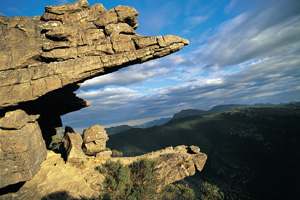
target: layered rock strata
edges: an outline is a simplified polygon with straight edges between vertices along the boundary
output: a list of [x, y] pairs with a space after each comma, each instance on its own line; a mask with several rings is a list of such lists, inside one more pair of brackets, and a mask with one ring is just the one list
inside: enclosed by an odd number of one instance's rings
[[46, 156], [46, 149], [45, 145], [40, 128], [36, 120], [40, 116], [29, 115], [22, 110], [16, 110], [14, 111], [6, 112], [5, 116], [0, 119], [0, 188], [4, 187], [8, 185], [13, 184], [20, 182], [27, 181], [33, 178], [35, 174], [39, 171], [41, 163], [45, 160]]
[[[77, 97], [73, 92], [79, 88], [82, 82], [93, 77], [113, 72], [123, 67], [162, 57], [177, 51], [188, 44], [187, 40], [174, 36], [145, 37], [136, 34], [138, 12], [133, 8], [126, 6], [121, 6], [108, 10], [104, 8], [102, 4], [96, 4], [90, 7], [86, 0], [80, 0], [74, 3], [54, 6], [47, 6], [42, 17], [7, 17], [0, 15], [0, 103], [0, 118], [5, 121], [9, 112], [17, 112], [22, 109], [30, 119], [24, 124], [26, 118], [20, 117], [14, 125], [1, 125], [0, 130], [0, 177], [1, 183], [0, 188], [15, 183], [31, 179], [37, 172], [41, 163], [45, 158], [46, 147], [42, 140], [41, 133], [48, 146], [51, 136], [55, 134], [55, 127], [61, 127], [61, 115], [89, 106], [89, 102]], [[7, 148], [8, 144], [12, 144], [12, 147]]]
[[2, 48], [0, 50], [0, 59], [2, 63], [0, 67], [0, 93], [5, 95], [0, 95], [0, 107], [5, 107], [18, 105], [22, 102], [32, 101], [51, 91], [58, 89], [70, 84], [81, 82], [92, 77], [112, 72], [122, 67], [137, 63], [141, 63], [151, 59], [162, 57], [179, 50], [189, 42], [176, 36], [143, 37], [135, 33], [134, 29], [138, 27], [136, 20], [138, 16], [138, 12], [133, 8], [126, 6], [118, 6], [107, 11], [101, 4], [96, 4], [90, 8], [86, 0], [81, 0], [67, 5], [49, 6], [46, 7], [46, 11], [42, 17], [17, 17], [11, 18], [0, 16], [1, 37], [0, 42]]

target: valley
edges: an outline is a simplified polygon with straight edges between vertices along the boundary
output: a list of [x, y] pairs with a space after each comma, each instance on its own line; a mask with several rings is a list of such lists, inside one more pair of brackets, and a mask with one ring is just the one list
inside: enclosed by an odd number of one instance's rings
[[233, 108], [229, 111], [213, 114], [198, 116], [191, 116], [172, 120], [161, 126], [157, 126], [145, 129], [137, 128], [132, 129], [110, 136], [107, 146], [113, 149], [124, 152], [124, 156], [135, 156], [163, 148], [169, 146], [176, 146], [180, 144], [189, 145], [196, 145], [200, 147], [202, 152], [208, 154], [208, 161], [202, 173], [186, 179], [182, 182], [186, 183], [197, 192], [198, 186], [204, 181], [210, 182], [218, 186], [225, 194], [225, 199], [294, 199], [297, 195], [295, 192], [299, 185], [299, 176], [298, 169], [300, 168], [298, 147], [300, 138], [299, 136], [300, 122], [300, 103], [293, 103], [288, 105], [276, 106], [248, 106]]

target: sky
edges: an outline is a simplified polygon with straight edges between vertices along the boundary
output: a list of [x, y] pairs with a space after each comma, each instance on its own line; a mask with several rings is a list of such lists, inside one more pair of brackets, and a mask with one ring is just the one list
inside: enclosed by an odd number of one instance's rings
[[[163, 58], [127, 67], [114, 73], [94, 78], [83, 83], [80, 89], [75, 92], [80, 97], [91, 102], [90, 107], [62, 116], [63, 124], [79, 130], [97, 124], [107, 127], [124, 124], [133, 125], [140, 124], [154, 119], [171, 116], [183, 109], [198, 109], [207, 110], [214, 106], [224, 104], [285, 103], [292, 101], [300, 101], [300, 0], [294, 0], [163, 0], [89, 0], [90, 6], [101, 2], [108, 10], [119, 5], [126, 5], [134, 7], [139, 13], [138, 21], [140, 25], [136, 32], [144, 36], [176, 35], [189, 40], [191, 44], [184, 47], [181, 51]], [[24, 15], [30, 17], [43, 14], [45, 6], [71, 2], [73, 0], [40, 0], [24, 1], [14, 0], [8, 1], [0, 0], [0, 14], [11, 17]]]

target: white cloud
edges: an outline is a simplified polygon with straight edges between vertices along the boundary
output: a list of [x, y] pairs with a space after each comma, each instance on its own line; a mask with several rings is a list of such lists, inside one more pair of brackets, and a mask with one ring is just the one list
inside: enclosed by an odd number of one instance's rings
[[193, 27], [197, 26], [204, 22], [208, 20], [209, 16], [194, 16], [192, 17], [188, 17], [185, 21], [185, 22], [188, 26]]
[[80, 91], [77, 93], [79, 97], [89, 99], [94, 98], [105, 97], [109, 97], [118, 96], [126, 94], [126, 95], [130, 94], [134, 94], [136, 92], [133, 90], [128, 88], [120, 87], [118, 88], [107, 88], [98, 90], [88, 91]]
[[123, 69], [114, 73], [109, 74], [97, 77], [93, 79], [89, 80], [88, 80], [82, 84], [82, 87], [87, 87], [96, 86], [101, 87], [109, 85], [113, 85], [124, 86], [144, 81], [155, 76], [159, 76], [159, 74], [166, 74], [172, 71], [164, 67], [160, 68], [153, 68], [152, 70], [152, 67], [156, 66], [156, 63], [150, 63], [152, 64], [144, 65], [137, 65], [126, 68]]
[[188, 66], [193, 65], [193, 63], [179, 54], [175, 54], [166, 57], [159, 60], [154, 60], [149, 62], [128, 67], [120, 70], [116, 72], [101, 76], [86, 81], [82, 84], [82, 88], [95, 87], [102, 87], [110, 85], [125, 86], [142, 82], [150, 79], [154, 77], [156, 78], [165, 77], [175, 70], [171, 68], [177, 67], [181, 65]]
[[[185, 55], [181, 54], [175, 54], [162, 59], [126, 68], [96, 81], [86, 82], [78, 94], [92, 101], [92, 106], [72, 114], [72, 117], [64, 116], [64, 123], [76, 127], [90, 126], [96, 124], [108, 124], [125, 122], [148, 118], [157, 118], [171, 115], [183, 109], [191, 108], [208, 109], [214, 105], [236, 103], [246, 104], [257, 103], [276, 103], [300, 100], [300, 89], [299, 85], [300, 79], [300, 30], [299, 1], [294, 0], [278, 1], [269, 0], [262, 3], [258, 10], [249, 11], [223, 23], [214, 30], [215, 34], [209, 37], [206, 44], [199, 47], [197, 51]], [[142, 88], [138, 89], [135, 84], [151, 80], [156, 83], [166, 77], [173, 80], [177, 84], [155, 87], [150, 92], [142, 92]], [[84, 91], [94, 86], [103, 87], [96, 90]], [[80, 123], [71, 121], [76, 117], [80, 118]], [[116, 86], [110, 89], [109, 84]], [[123, 87], [131, 85], [131, 89]], [[209, 71], [207, 67], [215, 68]]]
[[241, 14], [233, 19], [227, 21], [220, 25], [217, 30], [217, 33], [208, 38], [208, 42], [206, 44], [199, 47], [196, 58], [197, 62], [204, 62], [208, 67], [215, 66], [225, 67], [235, 65], [249, 60], [258, 59], [279, 54], [289, 49], [300, 46], [300, 15], [295, 13], [295, 7], [300, 9], [299, 3], [295, 5], [288, 5], [287, 9], [282, 9], [282, 6], [286, 6], [287, 2], [294, 2], [291, 0], [279, 1], [262, 8], [258, 11], [251, 11]]

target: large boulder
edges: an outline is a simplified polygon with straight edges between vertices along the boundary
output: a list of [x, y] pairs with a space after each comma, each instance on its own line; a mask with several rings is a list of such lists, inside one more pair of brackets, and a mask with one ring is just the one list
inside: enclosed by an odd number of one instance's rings
[[6, 112], [5, 116], [0, 119], [0, 188], [4, 187], [8, 185], [13, 184], [20, 182], [27, 181], [33, 178], [35, 174], [39, 171], [40, 165], [45, 159], [47, 154], [44, 140], [43, 140], [41, 131], [37, 121], [38, 116], [29, 115], [22, 110], [18, 109], [13, 111]]
[[95, 125], [91, 127], [83, 132], [83, 138], [84, 146], [86, 151], [85, 151], [87, 155], [95, 155], [98, 153], [106, 150], [106, 142], [108, 139], [108, 135], [107, 135], [105, 130], [104, 127], [97, 125]]
[[67, 162], [74, 163], [80, 163], [85, 160], [85, 156], [82, 150], [82, 145], [83, 141], [81, 135], [77, 133], [74, 133], [66, 132], [62, 140], [67, 153]]

